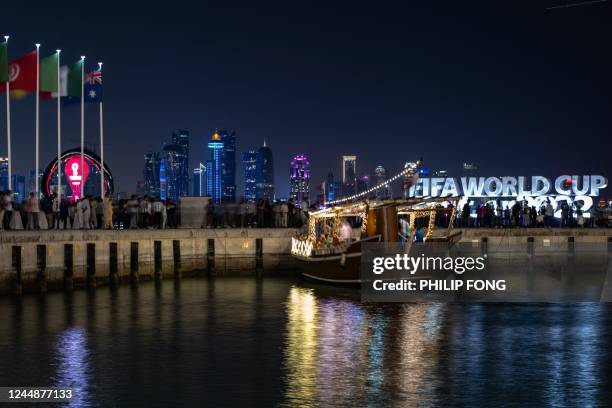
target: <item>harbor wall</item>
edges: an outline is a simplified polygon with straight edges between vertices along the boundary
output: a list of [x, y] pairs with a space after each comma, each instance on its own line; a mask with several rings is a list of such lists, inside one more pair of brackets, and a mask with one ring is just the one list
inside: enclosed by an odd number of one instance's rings
[[58, 289], [75, 286], [94, 286], [108, 283], [177, 276], [196, 271], [205, 271], [216, 276], [230, 273], [272, 273], [290, 270], [294, 267], [290, 253], [291, 237], [297, 232], [293, 229], [183, 229], [161, 230], [129, 230], [117, 231], [95, 230], [0, 231], [0, 294]]
[[[179, 276], [197, 271], [204, 271], [212, 275], [237, 274], [272, 274], [295, 270], [295, 266], [290, 254], [292, 237], [297, 230], [289, 228], [273, 229], [192, 229], [107, 231], [103, 230], [31, 231], [0, 231], [0, 294], [38, 291], [132, 281]], [[463, 229], [460, 244], [473, 251], [514, 260], [535, 255], [584, 254], [589, 256], [612, 253], [612, 229], [567, 229], [551, 228], [477, 229]]]

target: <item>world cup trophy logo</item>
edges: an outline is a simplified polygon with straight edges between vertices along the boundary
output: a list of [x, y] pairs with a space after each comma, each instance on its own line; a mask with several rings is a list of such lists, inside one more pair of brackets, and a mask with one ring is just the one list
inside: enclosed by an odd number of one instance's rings
[[83, 168], [81, 168], [81, 160], [80, 156], [74, 156], [67, 161], [64, 171], [69, 182], [72, 192], [70, 200], [71, 203], [82, 198], [81, 195], [81, 190], [87, 180], [89, 172], [89, 166], [85, 158], [83, 161]]

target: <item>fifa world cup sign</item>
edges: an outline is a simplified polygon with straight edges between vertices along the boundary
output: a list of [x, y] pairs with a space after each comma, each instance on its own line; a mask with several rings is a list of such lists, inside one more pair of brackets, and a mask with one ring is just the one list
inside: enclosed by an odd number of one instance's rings
[[562, 175], [552, 179], [543, 176], [470, 177], [455, 178], [445, 177], [421, 178], [409, 191], [410, 197], [452, 197], [463, 196], [460, 206], [474, 198], [491, 202], [495, 205], [500, 204], [505, 208], [510, 207], [517, 201], [526, 201], [527, 205], [539, 208], [543, 205], [551, 204], [555, 210], [555, 215], [560, 215], [560, 205], [564, 202], [580, 208], [584, 211], [588, 211], [594, 204], [593, 197], [598, 197], [601, 189], [607, 188], [608, 181], [603, 175]]
[[81, 158], [77, 156], [73, 156], [67, 161], [64, 169], [66, 177], [69, 183], [72, 193], [70, 200], [71, 203], [82, 198], [81, 193], [82, 187], [87, 180], [89, 173], [89, 166], [85, 160], [81, 161]]

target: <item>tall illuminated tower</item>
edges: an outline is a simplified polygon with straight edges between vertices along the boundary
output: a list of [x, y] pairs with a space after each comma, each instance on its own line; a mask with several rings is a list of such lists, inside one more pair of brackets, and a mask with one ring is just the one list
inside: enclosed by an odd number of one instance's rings
[[343, 155], [342, 158], [342, 196], [348, 196], [356, 193], [356, 161], [357, 157], [353, 155]]
[[292, 159], [290, 166], [290, 195], [298, 207], [301, 207], [301, 203], [304, 201], [309, 202], [309, 192], [310, 170], [310, 163], [305, 155], [297, 155]]
[[223, 188], [222, 167], [222, 160], [224, 144], [218, 132], [213, 133], [212, 140], [208, 143], [208, 148], [210, 149], [211, 157], [211, 172], [207, 174], [207, 184], [209, 184], [211, 189], [210, 194], [214, 203], [219, 203], [222, 199]]
[[257, 152], [253, 150], [242, 153], [243, 172], [244, 178], [244, 197], [245, 201], [255, 201], [256, 197], [256, 174]]
[[267, 146], [264, 140], [264, 144], [258, 151], [256, 167], [256, 199], [266, 199], [272, 201], [274, 198], [274, 176], [272, 152], [269, 146]]

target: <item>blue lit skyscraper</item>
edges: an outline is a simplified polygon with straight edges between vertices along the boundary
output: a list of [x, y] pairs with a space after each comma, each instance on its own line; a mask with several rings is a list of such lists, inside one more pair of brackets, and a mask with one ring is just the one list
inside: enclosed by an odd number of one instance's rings
[[0, 157], [0, 191], [4, 192], [5, 191], [9, 189], [8, 164], [8, 158]]
[[223, 186], [222, 161], [224, 144], [219, 133], [215, 132], [212, 137], [211, 141], [208, 144], [211, 154], [212, 170], [209, 174], [207, 170], [207, 184], [210, 182], [211, 189], [210, 194], [214, 203], [220, 203], [223, 197]]
[[236, 197], [236, 147], [235, 132], [230, 132], [223, 130], [219, 130], [217, 133], [219, 134], [223, 143], [223, 147], [221, 163], [222, 173], [222, 201], [227, 202], [234, 202]]
[[200, 165], [193, 170], [193, 196], [204, 196], [206, 192], [206, 166], [201, 163], [198, 164]]
[[214, 168], [214, 162], [211, 160], [207, 160], [205, 164], [205, 191], [204, 195], [210, 197], [212, 197], [213, 185], [213, 181], [211, 176]]
[[256, 174], [257, 152], [253, 150], [242, 153], [243, 172], [244, 178], [244, 197], [245, 201], [254, 201], [256, 198]]
[[271, 201], [274, 199], [274, 189], [273, 158], [271, 149], [267, 146], [264, 140], [264, 144], [258, 151], [256, 167], [256, 199], [267, 199]]
[[159, 173], [160, 181], [159, 179], [160, 191], [160, 199], [162, 200], [166, 200], [167, 198], [167, 180], [164, 161], [162, 160], [160, 163], [160, 169]]

